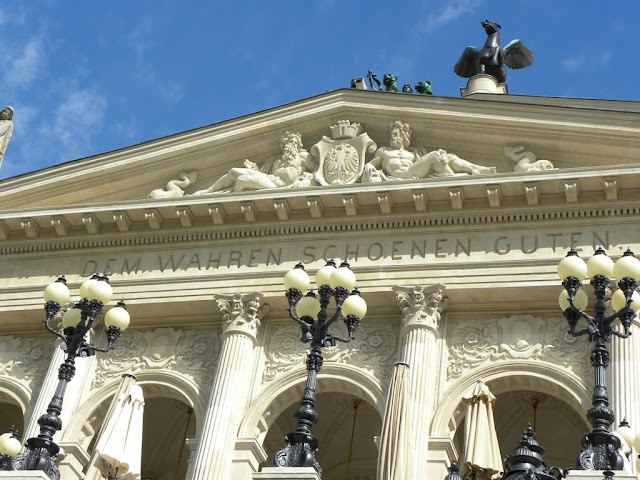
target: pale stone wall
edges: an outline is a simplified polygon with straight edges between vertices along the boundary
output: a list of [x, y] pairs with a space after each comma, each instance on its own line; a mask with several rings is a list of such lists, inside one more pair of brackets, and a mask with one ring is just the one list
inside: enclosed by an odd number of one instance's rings
[[[65, 447], [65, 478], [80, 478], [122, 372], [134, 372], [149, 398], [169, 398], [193, 409], [193, 431], [174, 429], [174, 441], [188, 462], [186, 479], [275, 478], [284, 472], [255, 473], [275, 452], [265, 451], [264, 440], [280, 415], [299, 401], [304, 384], [306, 347], [299, 341], [299, 328], [289, 319], [281, 279], [300, 259], [312, 275], [330, 258], [350, 260], [369, 310], [352, 343], [326, 349], [318, 386], [326, 392], [362, 400], [382, 418], [393, 362], [404, 361], [413, 365], [411, 407], [418, 407], [414, 426], [416, 478], [444, 478], [449, 461], [460, 456], [458, 432], [464, 420], [459, 401], [480, 378], [489, 384], [496, 395], [514, 404], [504, 423], [523, 420], [524, 401], [533, 392], [541, 395], [540, 422], [558, 412], [572, 435], [584, 429], [594, 380], [586, 338], [571, 339], [556, 300], [561, 288], [555, 266], [571, 246], [587, 257], [602, 244], [615, 259], [629, 246], [640, 253], [637, 194], [640, 189], [640, 137], [635, 104], [616, 105], [576, 100], [577, 110], [551, 99], [475, 100], [369, 96], [339, 91], [271, 112], [109, 154], [68, 166], [0, 183], [0, 251], [3, 274], [0, 278], [0, 399], [18, 405], [25, 414], [27, 436], [37, 433], [36, 422], [50, 399], [62, 353], [42, 331], [41, 288], [64, 272], [73, 291], [93, 272], [108, 272], [117, 298], [125, 298], [132, 316], [132, 325], [117, 341], [114, 351], [78, 361], [79, 369], [64, 400], [63, 429], [55, 438]], [[222, 192], [211, 195], [188, 195], [209, 188], [247, 158], [262, 169], [248, 180], [264, 179], [268, 163], [281, 154], [279, 140], [291, 127], [300, 132], [307, 153], [322, 160], [321, 176], [303, 176], [312, 188], [293, 185], [254, 192]], [[445, 149], [459, 160], [450, 174], [393, 181], [382, 165], [389, 156], [389, 125], [396, 121], [411, 124], [411, 146], [403, 150], [405, 157], [418, 161], [418, 152]], [[609, 376], [612, 405], [640, 429], [637, 338], [614, 341]], [[257, 318], [232, 306], [234, 296], [256, 295], [263, 310]], [[411, 291], [424, 292], [437, 285], [443, 293], [436, 310], [426, 311]], [[335, 143], [342, 145], [353, 170], [336, 176], [330, 162], [339, 163]], [[104, 327], [99, 323], [92, 341], [104, 346]], [[370, 442], [377, 433], [364, 429], [359, 440]], [[490, 170], [486, 174], [467, 174], [462, 170], [477, 167]], [[179, 172], [198, 172], [183, 184]], [[505, 155], [505, 147], [517, 147], [522, 154]], [[156, 449], [155, 458], [164, 459], [170, 450]], [[381, 157], [374, 170], [364, 166]], [[503, 423], [501, 435], [514, 435]], [[544, 161], [556, 169], [542, 169]]]

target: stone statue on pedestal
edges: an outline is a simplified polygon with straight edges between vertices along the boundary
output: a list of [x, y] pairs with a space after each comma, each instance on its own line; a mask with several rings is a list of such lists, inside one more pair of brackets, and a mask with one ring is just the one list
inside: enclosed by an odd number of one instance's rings
[[9, 141], [12, 135], [13, 131], [13, 121], [14, 109], [10, 106], [5, 106], [0, 112], [0, 166], [1, 164]]

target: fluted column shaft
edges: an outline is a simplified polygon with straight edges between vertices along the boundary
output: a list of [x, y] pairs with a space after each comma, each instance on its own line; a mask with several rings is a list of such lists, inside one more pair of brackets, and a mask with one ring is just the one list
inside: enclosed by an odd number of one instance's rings
[[[66, 354], [60, 347], [61, 341], [52, 339], [53, 347], [53, 352], [48, 369], [37, 397], [34, 403], [24, 429], [20, 436], [24, 440], [38, 436], [40, 429], [38, 422], [40, 416], [46, 412], [59, 384], [59, 367], [65, 362]], [[73, 380], [66, 386], [60, 418], [63, 420], [63, 430], [55, 434], [55, 440], [59, 443], [64, 434], [65, 429], [69, 426], [69, 421], [77, 408], [82, 394], [90, 389], [88, 385], [95, 372], [95, 357], [79, 358], [75, 363], [75, 374]], [[91, 339], [96, 335], [91, 332]]]
[[[627, 338], [612, 337], [611, 346], [611, 361], [607, 379], [609, 384], [610, 405], [616, 416], [616, 428], [625, 417], [635, 432], [640, 433], [640, 327], [634, 323], [631, 327], [632, 334]], [[635, 462], [633, 457], [630, 462], [635, 472]]]
[[414, 420], [411, 425], [412, 429], [410, 437], [413, 445], [412, 464], [406, 467], [412, 470], [412, 478], [416, 480], [427, 478], [427, 462], [429, 438], [429, 427], [431, 422], [436, 394], [434, 388], [437, 378], [436, 341], [438, 337], [438, 323], [446, 303], [443, 298], [444, 284], [434, 284], [436, 285], [407, 287], [397, 286], [393, 288], [402, 314], [402, 326], [399, 350], [399, 361], [406, 363], [410, 366], [409, 370], [411, 386], [410, 403], [407, 407], [412, 413]]
[[52, 357], [41, 387], [31, 409], [29, 418], [25, 425], [24, 432], [20, 432], [20, 438], [25, 439], [35, 437], [39, 434], [40, 430], [38, 422], [39, 417], [45, 412], [49, 403], [55, 392], [59, 381], [58, 376], [59, 365], [65, 361], [65, 353], [60, 347], [60, 342], [58, 339], [55, 343]]
[[256, 335], [260, 320], [266, 311], [260, 304], [262, 293], [253, 293], [245, 295], [216, 295], [215, 297], [223, 316], [222, 346], [199, 442], [191, 480], [215, 480], [229, 478], [238, 428], [246, 407], [255, 358]]

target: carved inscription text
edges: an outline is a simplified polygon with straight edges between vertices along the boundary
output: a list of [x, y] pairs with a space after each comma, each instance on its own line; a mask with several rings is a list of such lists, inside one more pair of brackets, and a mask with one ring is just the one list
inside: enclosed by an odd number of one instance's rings
[[301, 260], [306, 264], [333, 258], [346, 259], [353, 262], [362, 261], [376, 262], [429, 261], [436, 259], [454, 259], [458, 260], [484, 258], [488, 255], [502, 256], [513, 255], [546, 255], [567, 250], [571, 247], [589, 254], [600, 246], [609, 249], [616, 245], [608, 231], [583, 231], [563, 232], [549, 231], [528, 234], [500, 232], [475, 236], [463, 235], [414, 235], [395, 240], [391, 238], [378, 239], [374, 238], [343, 242], [319, 241], [312, 244], [297, 243], [290, 246], [253, 244], [247, 248], [225, 247], [164, 253], [148, 253], [140, 255], [113, 256], [85, 259], [79, 275], [86, 276], [99, 272], [109, 275], [133, 275], [146, 271], [158, 271], [162, 273], [276, 266], [288, 262]]

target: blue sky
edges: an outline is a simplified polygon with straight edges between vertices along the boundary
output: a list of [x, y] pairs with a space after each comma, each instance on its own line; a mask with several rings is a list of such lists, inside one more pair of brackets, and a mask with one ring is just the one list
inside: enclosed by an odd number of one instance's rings
[[100, 2], [72, 0], [0, 0], [0, 106], [11, 105], [16, 109], [14, 133], [0, 169], [0, 179], [247, 114], [339, 88], [348, 87], [352, 77], [364, 76], [369, 68], [381, 76], [388, 71], [400, 76], [399, 85], [431, 79], [435, 95], [456, 96], [467, 81], [453, 74], [452, 68], [467, 44], [482, 47], [485, 37], [479, 22], [486, 18], [500, 22], [503, 45], [518, 37], [537, 55], [533, 66], [506, 74], [510, 94], [640, 100], [637, 22], [640, 15], [640, 2], [493, 0], [431, 0], [388, 3], [373, 1], [306, 0], [216, 1], [137, 0]]

